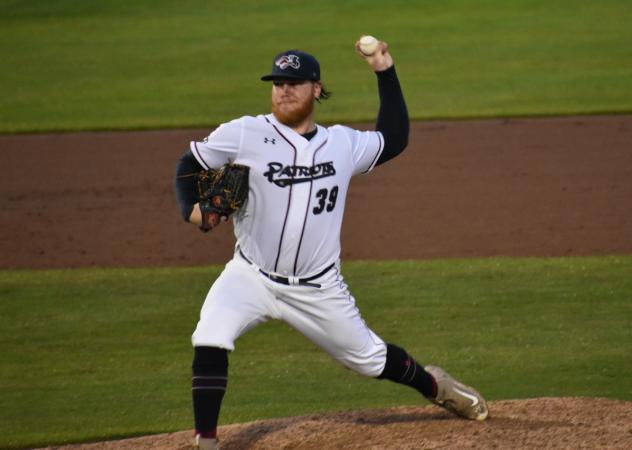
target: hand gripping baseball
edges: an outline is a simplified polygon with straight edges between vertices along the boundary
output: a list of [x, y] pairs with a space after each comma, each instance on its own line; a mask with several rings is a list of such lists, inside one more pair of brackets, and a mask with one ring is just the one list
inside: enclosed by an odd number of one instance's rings
[[206, 233], [216, 226], [221, 220], [225, 221], [232, 214], [241, 208], [248, 198], [249, 185], [248, 183], [249, 167], [236, 164], [227, 164], [218, 169], [210, 169], [196, 174], [196, 181], [198, 189], [199, 206], [202, 218], [199, 229]]
[[362, 36], [355, 44], [356, 53], [357, 53], [372, 67], [374, 71], [382, 71], [391, 67], [394, 63], [393, 59], [389, 51], [389, 47], [386, 42], [377, 40], [371, 36]]

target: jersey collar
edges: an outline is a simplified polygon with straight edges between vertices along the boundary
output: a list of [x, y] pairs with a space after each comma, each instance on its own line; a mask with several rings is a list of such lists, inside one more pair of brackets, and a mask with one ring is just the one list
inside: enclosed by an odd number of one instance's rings
[[317, 148], [328, 138], [328, 132], [326, 128], [319, 125], [320, 124], [315, 124], [318, 131], [314, 137], [310, 140], [305, 139], [302, 135], [298, 133], [291, 128], [283, 124], [277, 120], [274, 114], [270, 113], [265, 116], [272, 125], [276, 128], [278, 132], [294, 146], [298, 149], [305, 149], [310, 147]]

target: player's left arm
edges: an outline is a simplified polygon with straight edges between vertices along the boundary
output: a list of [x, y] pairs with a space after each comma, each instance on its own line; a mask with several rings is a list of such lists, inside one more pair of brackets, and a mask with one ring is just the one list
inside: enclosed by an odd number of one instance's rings
[[376, 123], [376, 130], [384, 136], [384, 149], [375, 165], [379, 165], [399, 155], [407, 146], [409, 134], [409, 116], [401, 87], [396, 73], [393, 59], [388, 49], [388, 43], [380, 42], [378, 50], [373, 54], [367, 56], [359, 50], [359, 40], [356, 46], [357, 52], [373, 69], [377, 75], [380, 106]]
[[202, 217], [198, 201], [198, 194], [195, 182], [194, 174], [198, 173], [204, 169], [194, 156], [190, 149], [182, 155], [177, 164], [175, 182], [176, 197], [184, 220], [198, 226], [202, 223]]
[[[234, 160], [240, 143], [241, 129], [241, 123], [238, 119], [221, 125], [202, 141], [191, 141], [189, 150], [183, 154], [177, 164], [175, 182], [176, 197], [184, 220], [199, 227], [202, 223], [203, 217], [199, 202], [199, 192], [196, 174], [212, 168], [218, 168], [225, 164]], [[219, 216], [214, 215], [210, 217], [213, 228], [221, 220]]]
[[[197, 180], [195, 175], [206, 169], [199, 163], [190, 150], [183, 154], [177, 164], [175, 182], [176, 198], [179, 205], [184, 220], [199, 227], [203, 224], [203, 216], [199, 201], [199, 192]], [[221, 216], [217, 214], [211, 214], [208, 219], [212, 228], [216, 227], [220, 222], [228, 220], [226, 216]]]

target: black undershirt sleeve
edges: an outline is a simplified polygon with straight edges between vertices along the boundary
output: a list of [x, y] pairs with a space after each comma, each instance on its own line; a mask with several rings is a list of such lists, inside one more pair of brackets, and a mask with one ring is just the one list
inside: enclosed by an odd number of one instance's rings
[[380, 131], [385, 139], [384, 148], [376, 164], [380, 165], [400, 154], [406, 147], [408, 143], [409, 129], [409, 118], [406, 105], [394, 65], [389, 68], [376, 73], [378, 81], [378, 89], [380, 101], [380, 107], [376, 124], [376, 131]]
[[194, 206], [194, 204], [198, 202], [198, 198], [193, 174], [204, 170], [190, 150], [189, 150], [182, 155], [178, 162], [176, 170], [175, 187], [177, 200], [181, 210], [182, 215], [185, 221], [188, 221]]

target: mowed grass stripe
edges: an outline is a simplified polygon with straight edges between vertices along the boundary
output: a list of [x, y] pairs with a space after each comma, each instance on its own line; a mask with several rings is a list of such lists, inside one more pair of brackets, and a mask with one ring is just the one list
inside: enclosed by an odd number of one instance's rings
[[[220, 267], [148, 269], [98, 269], [0, 272], [0, 448], [20, 448], [186, 429], [192, 426], [189, 388], [192, 351], [189, 338], [208, 287], [221, 271]], [[344, 272], [367, 323], [386, 340], [404, 346], [423, 363], [438, 363], [479, 388], [490, 399], [577, 395], [632, 399], [632, 362], [628, 356], [632, 343], [632, 256], [591, 258], [454, 260], [345, 263]], [[415, 391], [389, 383], [364, 378], [341, 367], [302, 336], [282, 323], [270, 322], [243, 336], [230, 360], [230, 384], [220, 422], [229, 423], [323, 411], [424, 404]]]
[[118, 0], [79, 3], [73, 0], [15, 2], [0, 0], [0, 133], [57, 130], [131, 129], [200, 126], [209, 127], [242, 115], [264, 113], [269, 110], [269, 87], [258, 80], [270, 70], [272, 55], [289, 48], [300, 48], [315, 53], [322, 63], [324, 80], [335, 96], [319, 107], [319, 119], [325, 122], [375, 120], [377, 104], [376, 82], [367, 65], [354, 54], [353, 43], [363, 33], [371, 33], [390, 42], [412, 119], [631, 112], [632, 108], [632, 11], [626, 0], [555, 0], [545, 1], [457, 0], [437, 2], [382, 1], [351, 1], [321, 0], [316, 9], [312, 2], [241, 0], [233, 3], [196, 0], [177, 2], [139, 0], [131, 3]]

